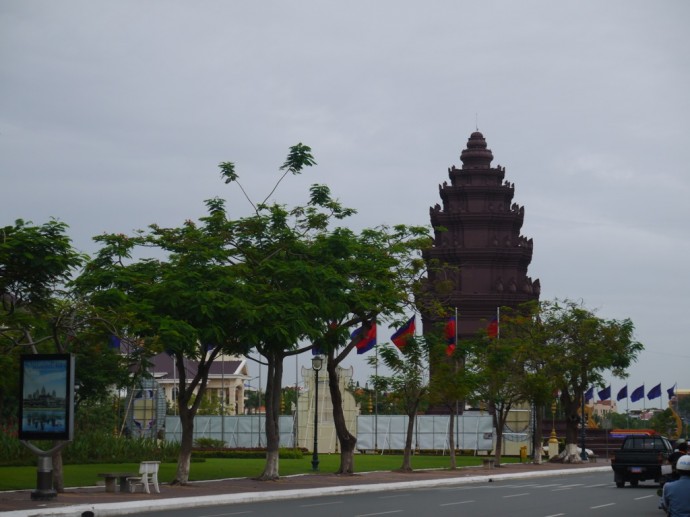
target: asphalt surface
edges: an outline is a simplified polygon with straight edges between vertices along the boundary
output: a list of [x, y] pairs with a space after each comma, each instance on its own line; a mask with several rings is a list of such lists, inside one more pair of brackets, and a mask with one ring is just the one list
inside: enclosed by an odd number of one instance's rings
[[455, 470], [419, 470], [409, 473], [393, 471], [372, 472], [345, 476], [328, 473], [321, 473], [284, 477], [276, 481], [259, 481], [249, 478], [236, 478], [191, 483], [183, 486], [162, 484], [160, 493], [105, 492], [104, 486], [70, 488], [48, 501], [35, 501], [31, 499], [31, 490], [0, 492], [0, 516], [5, 517], [36, 517], [61, 516], [96, 517], [120, 515], [145, 511], [162, 511], [166, 509], [205, 506], [222, 503], [235, 503], [359, 492], [439, 486], [456, 484], [488, 482], [493, 479], [540, 477], [563, 473], [610, 470], [610, 463], [606, 460], [599, 460], [594, 463], [567, 465], [556, 463], [531, 464], [506, 464], [497, 468], [477, 467], [466, 467]]

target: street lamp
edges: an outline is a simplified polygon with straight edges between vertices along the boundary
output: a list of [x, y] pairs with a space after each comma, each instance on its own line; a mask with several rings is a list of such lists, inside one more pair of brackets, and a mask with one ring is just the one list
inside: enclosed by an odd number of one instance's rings
[[318, 457], [318, 398], [319, 372], [323, 365], [323, 358], [320, 354], [312, 357], [312, 367], [315, 372], [315, 401], [314, 405], [315, 409], [314, 420], [314, 440], [312, 462], [312, 467], [314, 471], [318, 471], [319, 460]]

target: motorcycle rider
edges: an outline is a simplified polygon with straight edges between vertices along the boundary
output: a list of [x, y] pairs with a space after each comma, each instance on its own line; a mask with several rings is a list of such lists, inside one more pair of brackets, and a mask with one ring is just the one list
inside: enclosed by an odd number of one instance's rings
[[671, 479], [676, 480], [680, 477], [676, 471], [676, 466], [678, 459], [684, 455], [688, 454], [688, 443], [684, 439], [680, 439], [676, 444], [676, 448], [673, 453], [669, 454], [668, 460], [672, 467]]
[[687, 454], [680, 457], [676, 464], [676, 470], [679, 475], [679, 479], [675, 481], [671, 481], [663, 485], [662, 503], [662, 507], [667, 513], [669, 517], [690, 517], [690, 455]]

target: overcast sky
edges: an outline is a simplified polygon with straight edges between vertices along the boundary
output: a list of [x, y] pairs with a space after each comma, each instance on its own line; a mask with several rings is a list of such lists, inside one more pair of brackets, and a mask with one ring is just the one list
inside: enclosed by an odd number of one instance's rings
[[[0, 226], [20, 218], [41, 224], [53, 217], [67, 223], [76, 248], [94, 254], [93, 236], [106, 232], [128, 233], [153, 223], [171, 227], [204, 214], [204, 199], [226, 197], [232, 216], [247, 215], [249, 207], [236, 187], [221, 182], [217, 163], [234, 160], [242, 183], [255, 201], [267, 196], [291, 145], [302, 142], [312, 147], [318, 166], [283, 183], [274, 199], [289, 204], [306, 202], [308, 185], [325, 182], [344, 204], [359, 211], [349, 224], [358, 229], [383, 224], [429, 225], [429, 207], [441, 201], [437, 191], [476, 127], [484, 134], [498, 164], [506, 167], [506, 179], [515, 184], [515, 202], [526, 207], [523, 235], [535, 241], [529, 276], [541, 279], [541, 299], [578, 299], [605, 318], [631, 318], [644, 348], [627, 381], [612, 380], [614, 394], [627, 382], [630, 390], [645, 382], [647, 390], [660, 382], [664, 391], [674, 383], [690, 389], [689, 315], [690, 125], [690, 3], [684, 0], [471, 1], [184, 1], [1, 0], [0, 9]], [[371, 371], [361, 359], [352, 358], [356, 378], [364, 383]], [[286, 365], [286, 384], [295, 383], [292, 368]], [[387, 330], [379, 328], [379, 342], [388, 340]]]

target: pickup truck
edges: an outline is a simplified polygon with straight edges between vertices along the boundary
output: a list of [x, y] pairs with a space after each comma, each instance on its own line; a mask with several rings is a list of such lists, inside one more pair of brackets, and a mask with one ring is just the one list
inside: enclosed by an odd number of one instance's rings
[[656, 434], [635, 434], [626, 436], [620, 449], [615, 451], [611, 463], [614, 473], [614, 480], [618, 488], [623, 488], [628, 481], [631, 486], [636, 487], [640, 481], [653, 480], [662, 485], [666, 474], [670, 473], [671, 467], [668, 461], [668, 457], [673, 451], [672, 445], [666, 438]]

